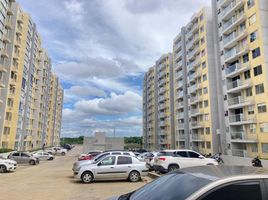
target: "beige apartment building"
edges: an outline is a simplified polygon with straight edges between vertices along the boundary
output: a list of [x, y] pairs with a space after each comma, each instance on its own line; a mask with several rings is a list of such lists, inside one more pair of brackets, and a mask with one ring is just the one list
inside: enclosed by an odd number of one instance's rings
[[[50, 85], [52, 76], [51, 69], [51, 62], [46, 52], [42, 47], [42, 41], [35, 24], [27, 13], [23, 12], [18, 4], [14, 1], [1, 0], [1, 6], [5, 5], [6, 9], [0, 9], [6, 11], [6, 17], [3, 22], [5, 26], [1, 28], [2, 34], [1, 41], [3, 44], [1, 50], [0, 78], [1, 82], [0, 94], [0, 148], [7, 148], [21, 150], [28, 150], [41, 148], [44, 144], [48, 146], [59, 144], [59, 140], [61, 119], [63, 92], [58, 82], [57, 88], [51, 91]], [[58, 97], [54, 106], [50, 104], [51, 94]], [[49, 123], [53, 123], [56, 128], [47, 133], [47, 127]], [[55, 136], [50, 142], [47, 138], [47, 135]], [[50, 121], [49, 115], [55, 116], [54, 121]]]
[[268, 60], [268, 0], [221, 0], [213, 3], [213, 7], [216, 23], [218, 27], [216, 34], [218, 38], [217, 47], [219, 52], [218, 63], [221, 67], [222, 71], [222, 83], [224, 98], [224, 111], [226, 130], [225, 132], [226, 138], [225, 153], [236, 156], [249, 157], [259, 156], [263, 158], [268, 158], [268, 116], [267, 112], [268, 94], [268, 78], [267, 74]]
[[164, 149], [175, 148], [174, 126], [173, 107], [173, 63], [172, 54], [169, 53], [162, 56], [156, 61], [155, 66], [150, 68], [148, 72], [145, 76], [143, 84], [143, 111], [144, 116], [143, 120], [144, 140], [145, 147], [152, 150], [159, 149]]

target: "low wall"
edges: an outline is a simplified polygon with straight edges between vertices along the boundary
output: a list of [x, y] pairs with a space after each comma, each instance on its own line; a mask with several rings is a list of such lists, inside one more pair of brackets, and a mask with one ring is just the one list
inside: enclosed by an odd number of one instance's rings
[[[247, 158], [243, 157], [231, 156], [223, 155], [221, 156], [224, 162], [224, 164], [229, 165], [237, 165], [248, 166], [252, 166], [252, 162], [251, 164], [252, 158]], [[263, 167], [267, 167], [268, 169], [268, 160], [261, 160]]]

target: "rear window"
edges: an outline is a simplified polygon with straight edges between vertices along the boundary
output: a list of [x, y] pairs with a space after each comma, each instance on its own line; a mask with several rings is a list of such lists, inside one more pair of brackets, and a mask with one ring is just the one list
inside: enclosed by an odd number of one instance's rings
[[173, 173], [163, 176], [148, 184], [139, 189], [132, 194], [129, 199], [132, 200], [139, 200], [143, 199], [150, 200], [160, 199], [167, 200], [184, 200], [192, 194], [211, 182], [210, 180], [193, 176], [189, 174], [182, 173], [176, 172], [178, 173]]
[[175, 152], [169, 152], [163, 151], [161, 152], [160, 152], [156, 155], [159, 156], [175, 156]]

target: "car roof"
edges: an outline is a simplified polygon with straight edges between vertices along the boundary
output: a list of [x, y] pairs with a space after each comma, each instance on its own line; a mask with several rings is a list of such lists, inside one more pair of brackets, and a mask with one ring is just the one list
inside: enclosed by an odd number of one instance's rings
[[197, 177], [206, 179], [212, 181], [216, 181], [222, 179], [239, 176], [245, 176], [264, 175], [268, 175], [268, 169], [246, 166], [239, 166], [223, 165], [220, 165], [216, 166], [201, 166], [185, 168], [172, 172], [175, 173], [183, 173], [192, 175]]
[[166, 150], [162, 150], [158, 151], [161, 153], [162, 152], [169, 152], [182, 151], [187, 151], [196, 152], [194, 150], [186, 149], [168, 149]]

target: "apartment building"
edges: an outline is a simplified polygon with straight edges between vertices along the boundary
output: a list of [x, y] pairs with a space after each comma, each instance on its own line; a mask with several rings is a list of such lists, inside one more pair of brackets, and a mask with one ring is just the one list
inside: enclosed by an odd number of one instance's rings
[[222, 82], [224, 97], [224, 112], [226, 128], [226, 152], [231, 155], [246, 157], [252, 157], [258, 155], [266, 159], [268, 155], [268, 116], [267, 112], [268, 94], [267, 73], [268, 62], [267, 58], [268, 54], [268, 0], [218, 0], [213, 3], [213, 9], [217, 26], [217, 31], [219, 55], [218, 62], [222, 70]]
[[[9, 0], [8, 16], [5, 20], [7, 30], [3, 31], [8, 33], [8, 39], [6, 33], [3, 37], [3, 47], [1, 51], [1, 66], [4, 70], [3, 77], [3, 83], [1, 93], [0, 116], [0, 148], [7, 148], [21, 150], [28, 150], [40, 148], [44, 145], [49, 146], [59, 143], [63, 93], [61, 86], [57, 80], [57, 87], [51, 91], [50, 85], [52, 76], [51, 70], [51, 62], [46, 52], [42, 47], [42, 41], [35, 24], [29, 15], [21, 10], [20, 6], [14, 1], [11, 5]], [[52, 108], [50, 102], [51, 95], [56, 96], [58, 100]], [[47, 128], [50, 122], [56, 125], [52, 132], [47, 132]], [[52, 115], [54, 121], [50, 121], [49, 115]], [[52, 135], [52, 139], [49, 141], [47, 135]]]
[[174, 107], [173, 96], [173, 63], [172, 54], [169, 53], [162, 56], [156, 61], [155, 66], [151, 67], [144, 77], [143, 86], [143, 125], [144, 141], [145, 147], [152, 150], [161, 149], [166, 149], [175, 148], [174, 123], [173, 111]]

